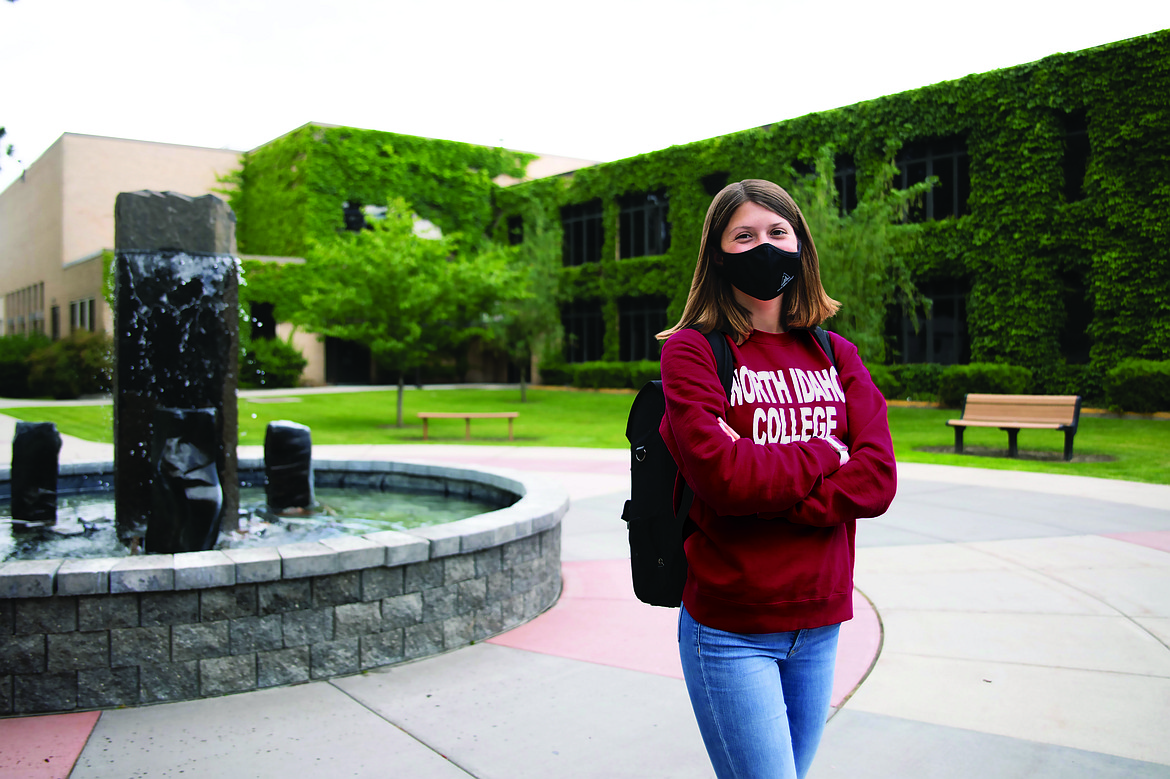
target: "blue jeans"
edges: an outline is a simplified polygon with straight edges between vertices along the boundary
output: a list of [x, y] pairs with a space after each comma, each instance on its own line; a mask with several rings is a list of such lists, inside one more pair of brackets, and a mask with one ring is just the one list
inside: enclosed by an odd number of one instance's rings
[[715, 772], [720, 779], [802, 779], [808, 772], [827, 720], [832, 692], [839, 625], [789, 632], [762, 634], [740, 634], [717, 630], [696, 623], [684, 607], [680, 612], [679, 641], [683, 671], [695, 715]]

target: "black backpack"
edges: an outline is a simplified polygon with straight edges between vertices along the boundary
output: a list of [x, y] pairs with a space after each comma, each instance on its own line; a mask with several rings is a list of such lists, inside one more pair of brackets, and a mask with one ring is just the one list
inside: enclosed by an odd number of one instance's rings
[[[665, 412], [665, 402], [661, 380], [647, 382], [637, 395], [628, 417], [626, 436], [631, 446], [631, 498], [625, 502], [622, 518], [627, 524], [631, 556], [631, 568], [634, 591], [639, 600], [647, 604], [674, 608], [680, 605], [687, 572], [683, 541], [695, 529], [688, 516], [695, 495], [691, 486], [685, 483], [680, 506], [677, 512], [673, 508], [674, 487], [678, 468], [660, 435], [659, 427]], [[731, 350], [723, 333], [714, 331], [705, 334], [716, 360], [717, 372], [726, 394], [729, 398], [734, 368]], [[819, 326], [810, 330], [833, 365], [835, 361], [828, 335]]]

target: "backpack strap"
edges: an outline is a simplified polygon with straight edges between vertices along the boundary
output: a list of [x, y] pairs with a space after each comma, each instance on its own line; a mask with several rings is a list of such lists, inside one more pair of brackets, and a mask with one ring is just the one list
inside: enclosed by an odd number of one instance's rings
[[835, 357], [831, 341], [827, 332], [819, 326], [815, 326], [809, 329], [809, 331], [829, 360], [832, 366], [836, 367]]

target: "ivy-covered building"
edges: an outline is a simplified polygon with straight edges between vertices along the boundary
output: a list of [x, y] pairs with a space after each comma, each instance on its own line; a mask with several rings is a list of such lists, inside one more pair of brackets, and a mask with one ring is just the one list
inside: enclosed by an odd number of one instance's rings
[[1170, 359], [1170, 30], [1087, 50], [1051, 56], [1033, 63], [981, 74], [511, 187], [496, 196], [511, 224], [508, 235], [533, 241], [541, 231], [558, 257], [566, 361], [655, 359], [654, 335], [681, 313], [697, 253], [703, 217], [712, 197], [728, 181], [763, 177], [785, 185], [807, 168], [819, 149], [830, 143], [836, 151], [835, 180], [842, 210], [849, 210], [886, 164], [897, 165], [894, 186], [905, 187], [935, 175], [938, 183], [895, 229], [918, 288], [933, 301], [932, 314], [917, 331], [899, 309], [890, 312], [887, 334], [896, 362], [1006, 362], [1033, 368], [1038, 391], [1073, 391], [1124, 357]]

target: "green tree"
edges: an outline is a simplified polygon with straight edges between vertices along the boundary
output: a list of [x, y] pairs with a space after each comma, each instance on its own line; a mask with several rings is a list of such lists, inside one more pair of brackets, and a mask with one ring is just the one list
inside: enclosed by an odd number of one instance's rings
[[474, 337], [490, 338], [490, 315], [498, 305], [524, 294], [524, 280], [510, 260], [515, 251], [501, 247], [467, 241], [457, 235], [423, 239], [414, 233], [414, 219], [405, 202], [398, 198], [389, 205], [385, 218], [373, 223], [372, 228], [310, 243], [305, 265], [285, 265], [260, 284], [284, 291], [278, 317], [311, 332], [364, 344], [379, 364], [392, 366], [398, 371], [397, 427], [403, 425], [403, 392], [406, 373], [443, 351], [458, 348]]

